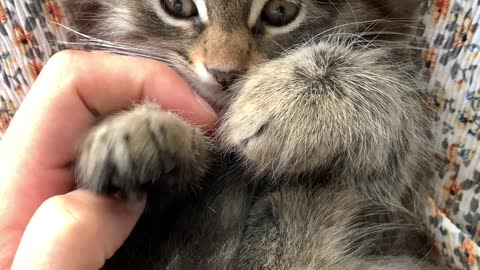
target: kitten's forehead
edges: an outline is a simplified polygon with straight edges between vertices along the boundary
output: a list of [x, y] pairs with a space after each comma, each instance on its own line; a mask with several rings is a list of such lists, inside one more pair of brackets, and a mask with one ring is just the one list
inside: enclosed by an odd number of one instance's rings
[[207, 9], [208, 14], [210, 22], [216, 22], [221, 23], [225, 26], [232, 26], [239, 23], [244, 23], [248, 17], [252, 3], [254, 1], [260, 1], [265, 2], [264, 0], [195, 0], [199, 2], [203, 2]]

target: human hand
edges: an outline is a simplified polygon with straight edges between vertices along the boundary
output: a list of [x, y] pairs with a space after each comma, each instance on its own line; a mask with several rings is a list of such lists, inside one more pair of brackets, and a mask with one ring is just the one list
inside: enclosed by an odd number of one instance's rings
[[128, 236], [144, 208], [144, 202], [133, 204], [97, 196], [86, 191], [74, 190], [72, 167], [76, 145], [98, 117], [123, 109], [146, 99], [158, 103], [166, 110], [173, 110], [188, 121], [205, 129], [211, 126], [217, 119], [212, 109], [191, 91], [188, 85], [174, 72], [164, 64], [152, 60], [99, 53], [71, 51], [56, 54], [46, 65], [16, 114], [0, 145], [0, 269], [55, 269], [88, 270], [99, 269], [110, 256], [118, 249]]

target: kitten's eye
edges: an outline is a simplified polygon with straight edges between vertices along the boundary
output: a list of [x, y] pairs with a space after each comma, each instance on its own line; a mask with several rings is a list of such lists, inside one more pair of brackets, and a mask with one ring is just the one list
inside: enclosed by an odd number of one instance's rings
[[269, 24], [273, 26], [283, 26], [288, 24], [292, 22], [297, 16], [299, 12], [300, 8], [295, 4], [286, 0], [271, 0], [266, 3], [263, 9], [262, 14], [262, 20]]
[[193, 17], [198, 15], [198, 12], [195, 3], [191, 0], [163, 0], [163, 5], [165, 9], [170, 15], [181, 18], [186, 18]]

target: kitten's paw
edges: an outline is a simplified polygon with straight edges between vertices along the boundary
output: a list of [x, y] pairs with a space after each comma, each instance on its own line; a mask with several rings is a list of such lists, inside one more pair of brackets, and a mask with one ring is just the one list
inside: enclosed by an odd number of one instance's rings
[[330, 170], [334, 167], [348, 168], [354, 172], [368, 173], [388, 168], [391, 154], [405, 156], [412, 149], [422, 149], [424, 144], [421, 128], [425, 123], [415, 84], [401, 65], [395, 66], [385, 59], [389, 59], [389, 51], [365, 49], [324, 42], [296, 49], [283, 57], [262, 64], [252, 69], [235, 85], [230, 88], [236, 93], [223, 117], [224, 121], [220, 128], [222, 136], [226, 144], [239, 151], [253, 167], [260, 171], [270, 171], [282, 174], [295, 174]]
[[165, 186], [169, 188], [180, 189], [191, 187], [202, 177], [206, 169], [208, 150], [207, 143], [199, 130], [193, 127], [172, 113], [164, 112], [152, 105], [142, 105], [132, 110], [108, 117], [90, 131], [79, 148], [76, 169], [77, 182], [80, 187], [104, 194], [113, 194], [117, 193], [123, 196], [133, 193], [140, 193], [148, 191], [152, 186]]

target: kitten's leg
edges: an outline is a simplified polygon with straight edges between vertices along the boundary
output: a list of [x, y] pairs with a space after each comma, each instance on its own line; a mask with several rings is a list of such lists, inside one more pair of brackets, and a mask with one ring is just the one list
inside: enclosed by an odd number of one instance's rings
[[78, 150], [78, 157], [76, 167], [77, 182], [79, 186], [101, 194], [113, 194], [117, 193], [124, 196], [134, 193], [144, 193], [154, 186], [166, 187], [170, 190], [191, 187], [202, 177], [206, 169], [208, 150], [207, 143], [201, 132], [172, 113], [165, 112], [153, 105], [140, 105], [132, 110], [110, 116], [103, 120], [89, 132]]

